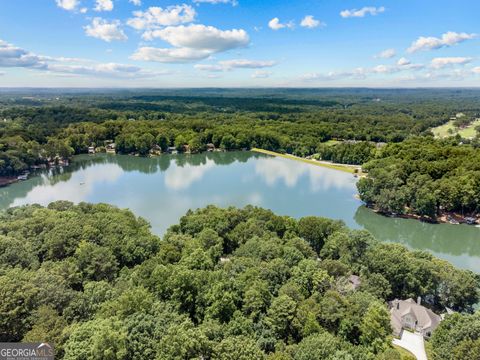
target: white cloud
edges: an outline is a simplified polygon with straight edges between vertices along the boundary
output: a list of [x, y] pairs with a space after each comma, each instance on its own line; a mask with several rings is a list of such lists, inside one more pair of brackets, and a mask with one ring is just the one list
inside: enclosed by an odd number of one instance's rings
[[294, 26], [293, 20], [287, 23], [281, 23], [278, 17], [275, 17], [269, 21], [268, 26], [273, 30], [279, 30], [283, 28], [288, 28], [292, 29]]
[[332, 81], [347, 78], [364, 79], [369, 70], [364, 68], [360, 67], [350, 71], [345, 71], [337, 72], [333, 71], [325, 74], [315, 73], [306, 73], [299, 78], [304, 81], [315, 81], [319, 80]]
[[261, 70], [257, 70], [250, 76], [255, 79], [267, 78], [271, 76], [272, 74], [272, 72], [270, 71]]
[[236, 6], [238, 5], [238, 1], [236, 0], [193, 0], [193, 2], [198, 4], [200, 3], [217, 4], [232, 4], [232, 6]]
[[104, 77], [127, 78], [147, 78], [155, 76], [170, 74], [166, 71], [148, 71], [136, 66], [116, 63], [101, 63], [88, 66], [82, 65], [56, 65], [58, 64], [49, 65], [48, 70], [53, 72], [73, 74], [99, 76]]
[[47, 67], [45, 60], [41, 57], [6, 42], [0, 40], [0, 67], [18, 67], [33, 68], [42, 69]]
[[397, 65], [400, 66], [404, 66], [409, 65], [411, 64], [410, 60], [409, 60], [404, 57], [400, 58], [397, 62]]
[[201, 71], [216, 72], [221, 72], [225, 71], [225, 69], [224, 67], [220, 65], [208, 64], [197, 64], [193, 66], [195, 67], [194, 68]]
[[229, 71], [240, 68], [247, 69], [258, 69], [270, 67], [276, 65], [276, 61], [258, 61], [243, 59], [232, 59], [218, 62], [218, 64], [197, 64], [194, 66], [196, 70], [214, 72]]
[[142, 2], [141, 4], [141, 0], [130, 0], [128, 1], [136, 6], [141, 6]]
[[149, 78], [169, 73], [165, 71], [153, 71], [131, 65], [112, 63], [97, 63], [93, 60], [62, 57], [54, 57], [37, 55], [8, 43], [0, 40], [0, 67], [21, 67], [44, 71], [47, 73], [58, 74], [73, 74], [100, 77], [121, 78]]
[[212, 52], [204, 50], [199, 50], [187, 48], [166, 48], [144, 47], [140, 47], [130, 58], [134, 60], [145, 61], [157, 62], [166, 63], [186, 63], [199, 60], [202, 60], [210, 56]]
[[390, 67], [386, 65], [377, 65], [379, 66], [375, 66], [372, 70], [373, 73], [390, 73], [396, 71], [396, 69], [392, 67]]
[[344, 18], [358, 17], [362, 17], [362, 18], [367, 15], [370, 15], [375, 16], [385, 11], [385, 7], [381, 6], [383, 7], [364, 7], [360, 9], [356, 9], [344, 10], [340, 12], [340, 16]]
[[77, 6], [79, 6], [80, 2], [79, 0], [56, 0], [56, 2], [57, 6], [63, 9], [68, 11], [72, 11], [76, 10]]
[[247, 46], [249, 43], [249, 36], [243, 29], [221, 30], [211, 26], [207, 26], [199, 24], [192, 24], [188, 26], [181, 25], [179, 26], [171, 26], [161, 29], [148, 31], [144, 34], [144, 38], [149, 39], [159, 38], [169, 43], [174, 48], [165, 48], [143, 47], [139, 49], [132, 55], [132, 59], [137, 60], [164, 62], [189, 62], [207, 58], [213, 54]]
[[84, 14], [88, 12], [88, 8], [84, 7], [80, 9], [80, 13]]
[[387, 49], [380, 52], [379, 54], [375, 55], [375, 58], [391, 58], [395, 56], [396, 54], [396, 53], [395, 49], [391, 48], [389, 49]]
[[247, 68], [251, 69], [262, 68], [271, 67], [277, 64], [276, 63], [275, 61], [255, 61], [243, 59], [234, 59], [232, 60], [220, 61], [219, 64], [226, 68]]
[[98, 12], [103, 11], [112, 11], [114, 6], [112, 0], [96, 0], [96, 5], [94, 9], [94, 10]]
[[439, 57], [431, 60], [431, 66], [436, 69], [445, 68], [443, 67], [449, 66], [460, 65], [464, 65], [474, 60], [470, 57]]
[[221, 30], [211, 26], [207, 26], [199, 24], [194, 24], [187, 26], [182, 25], [174, 27], [170, 26], [163, 29], [148, 32], [147, 39], [160, 38], [175, 47], [183, 47], [197, 49], [208, 50], [214, 52], [219, 52], [248, 45], [249, 41], [249, 36], [243, 29]]
[[127, 37], [123, 31], [120, 27], [121, 25], [118, 20], [114, 20], [111, 22], [97, 17], [93, 19], [91, 24], [84, 27], [86, 35], [92, 37], [100, 39], [109, 42], [116, 40], [121, 40], [119, 41], [127, 40]]
[[184, 4], [180, 5], [170, 6], [164, 9], [160, 7], [151, 7], [144, 11], [134, 11], [134, 18], [128, 19], [127, 24], [138, 30], [153, 29], [158, 29], [159, 27], [177, 25], [194, 21], [196, 14], [196, 10], [189, 5]]
[[425, 66], [421, 64], [412, 64], [406, 59], [403, 58], [398, 61], [396, 65], [380, 65], [370, 68], [359, 67], [352, 70], [339, 72], [333, 71], [325, 74], [317, 73], [308, 73], [301, 76], [300, 79], [304, 81], [332, 81], [344, 79], [364, 79], [371, 75], [387, 75], [406, 71], [410, 70], [415, 71], [425, 68]]
[[472, 72], [476, 74], [480, 74], [480, 67], [476, 67], [472, 69]]
[[422, 50], [429, 50], [438, 49], [444, 47], [449, 47], [455, 45], [464, 41], [472, 39], [478, 35], [471, 33], [472, 34], [464, 33], [448, 32], [443, 34], [440, 38], [432, 37], [426, 37], [422, 36], [412, 43], [410, 47], [406, 50], [411, 53], [416, 52]]
[[311, 28], [315, 28], [321, 26], [325, 26], [325, 24], [320, 21], [316, 19], [311, 15], [306, 15], [302, 20], [300, 24], [303, 27]]

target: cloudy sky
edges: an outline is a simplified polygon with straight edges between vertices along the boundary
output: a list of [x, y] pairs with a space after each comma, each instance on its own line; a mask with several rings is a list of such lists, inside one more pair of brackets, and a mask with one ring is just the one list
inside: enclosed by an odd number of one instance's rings
[[480, 86], [480, 1], [476, 0], [341, 0], [193, 0], [177, 1], [155, 0], [0, 0], [0, 87], [229, 87], [330, 87], [341, 86], [408, 87]]

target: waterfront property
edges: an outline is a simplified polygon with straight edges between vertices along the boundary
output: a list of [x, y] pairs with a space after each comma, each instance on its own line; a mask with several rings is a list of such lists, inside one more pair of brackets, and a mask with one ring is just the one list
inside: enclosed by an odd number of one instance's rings
[[439, 324], [442, 318], [429, 309], [421, 305], [420, 297], [416, 302], [410, 298], [406, 300], [400, 300], [396, 299], [390, 302], [389, 303], [391, 318], [391, 323], [394, 335], [400, 337], [404, 329], [417, 332], [427, 338], [430, 337], [434, 330]]

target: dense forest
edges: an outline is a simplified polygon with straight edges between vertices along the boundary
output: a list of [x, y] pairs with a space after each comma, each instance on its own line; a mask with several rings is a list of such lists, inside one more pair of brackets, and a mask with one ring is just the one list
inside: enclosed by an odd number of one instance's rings
[[[54, 158], [87, 151], [88, 146], [103, 147], [105, 139], [115, 141], [120, 152], [146, 154], [155, 144], [161, 147], [176, 146], [181, 150], [188, 144], [191, 151], [202, 151], [210, 143], [227, 150], [257, 147], [304, 156], [317, 153], [321, 144], [331, 139], [377, 142], [400, 142], [412, 135], [427, 135], [430, 128], [446, 122], [452, 114], [460, 111], [471, 116], [480, 112], [477, 101], [477, 92], [473, 90], [370, 90], [366, 89], [274, 90], [215, 90], [200, 89], [196, 90], [147, 91], [73, 91], [38, 90], [33, 94], [27, 90], [0, 92], [0, 176], [16, 175], [34, 165], [45, 163]], [[366, 159], [363, 154], [343, 160], [339, 157], [339, 161], [362, 161]]]
[[[160, 239], [149, 232], [149, 223], [127, 211], [103, 204], [72, 203], [61, 201], [45, 207], [34, 205], [7, 209], [0, 214], [0, 341], [47, 341], [55, 343], [58, 359], [223, 359], [227, 360], [276, 359], [288, 360], [333, 359], [389, 360], [402, 359], [400, 353], [390, 345], [391, 337], [390, 318], [385, 302], [392, 299], [422, 296], [435, 309], [441, 311], [447, 306], [461, 312], [448, 316], [431, 338], [434, 360], [477, 359], [480, 336], [480, 313], [473, 313], [472, 305], [479, 301], [479, 278], [471, 272], [460, 270], [424, 252], [412, 252], [399, 245], [379, 243], [366, 231], [350, 230], [340, 221], [311, 217], [297, 220], [254, 207], [221, 209], [213, 206], [189, 212]], [[352, 287], [348, 279], [353, 273], [361, 278], [360, 288]]]
[[376, 154], [375, 158], [363, 165], [364, 170], [368, 172], [368, 177], [361, 179], [358, 184], [361, 199], [368, 204], [372, 204], [382, 212], [401, 214], [411, 213], [424, 217], [435, 218], [443, 212], [456, 212], [466, 216], [480, 213], [480, 149], [467, 145], [459, 145], [457, 139], [439, 141], [424, 137], [410, 138], [403, 142], [395, 144], [389, 144]]

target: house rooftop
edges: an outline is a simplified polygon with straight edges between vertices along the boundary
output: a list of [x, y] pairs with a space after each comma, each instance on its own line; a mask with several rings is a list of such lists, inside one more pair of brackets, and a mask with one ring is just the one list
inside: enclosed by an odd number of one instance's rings
[[415, 318], [417, 322], [416, 326], [422, 330], [435, 329], [441, 321], [441, 317], [429, 309], [417, 303], [412, 299], [410, 298], [406, 300], [401, 300], [395, 299], [389, 303], [390, 309], [392, 326], [395, 332], [398, 333], [402, 330], [402, 318], [409, 314]]

